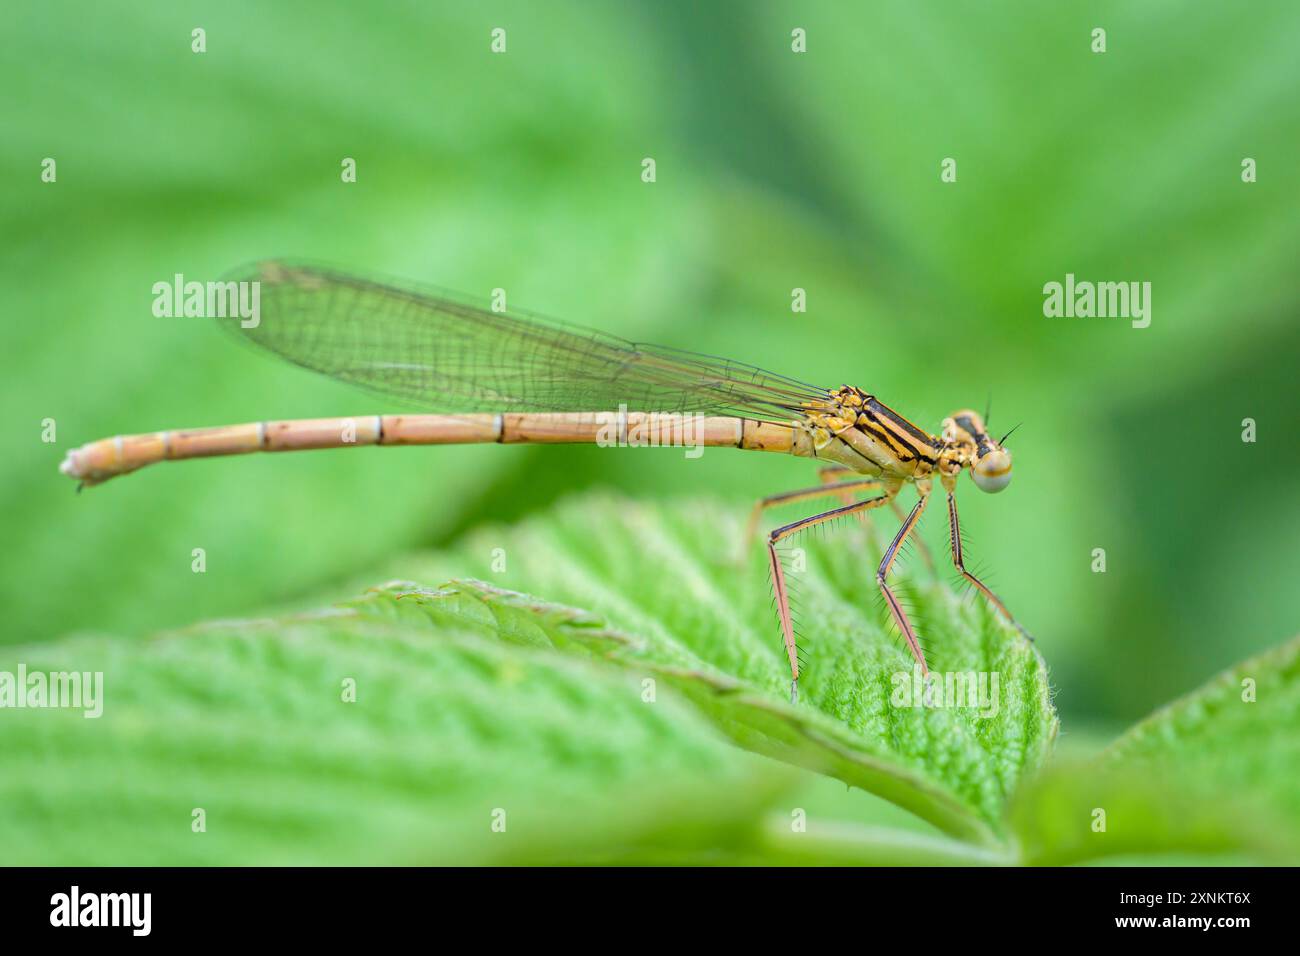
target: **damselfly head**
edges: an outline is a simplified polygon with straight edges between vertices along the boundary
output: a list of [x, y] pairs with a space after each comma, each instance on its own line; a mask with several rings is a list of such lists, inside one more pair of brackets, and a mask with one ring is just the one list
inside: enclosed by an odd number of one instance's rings
[[1011, 477], [1011, 454], [1003, 446], [1001, 441], [995, 441], [988, 435], [985, 418], [972, 409], [965, 409], [955, 413], [944, 421], [942, 438], [951, 446], [959, 450], [961, 466], [970, 467], [973, 480], [981, 490], [991, 493], [1000, 492], [1009, 485]]
[[1010, 484], [1012, 466], [1011, 453], [1001, 448], [992, 448], [972, 465], [971, 470], [972, 478], [977, 486], [982, 490], [989, 493], [998, 493]]

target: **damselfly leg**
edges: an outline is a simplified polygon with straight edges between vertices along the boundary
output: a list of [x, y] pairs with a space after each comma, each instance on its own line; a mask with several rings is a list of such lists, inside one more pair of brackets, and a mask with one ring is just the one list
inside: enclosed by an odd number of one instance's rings
[[1023, 635], [1030, 640], [1034, 638], [1015, 619], [1000, 599], [978, 578], [965, 567], [961, 534], [954, 494], [950, 490], [947, 496], [948, 502], [951, 554], [954, 565], [961, 576], [981, 592], [1000, 614]]
[[[878, 478], [860, 478], [827, 483], [813, 487], [767, 496], [756, 502], [751, 511], [746, 527], [741, 555], [742, 559], [747, 555], [757, 532], [757, 527], [763, 513], [770, 508], [812, 499], [837, 495], [846, 505], [852, 504], [854, 492], [882, 487], [882, 480]], [[839, 474], [844, 475], [852, 473], [845, 469]]]
[[899, 486], [886, 487], [883, 495], [845, 506], [817, 515], [802, 519], [774, 530], [770, 533], [767, 547], [780, 624], [792, 672], [791, 689], [791, 702], [797, 702], [798, 694], [799, 661], [784, 571], [776, 547], [779, 542], [803, 530], [836, 518], [852, 515], [870, 510], [888, 502], [897, 494]]
[[[840, 466], [831, 466], [820, 469], [818, 473], [822, 481], [827, 483], [836, 482], [853, 473], [850, 469]], [[922, 538], [918, 537], [913, 539], [929, 571], [937, 577], [937, 569], [929, 549]], [[895, 499], [890, 502], [891, 509], [900, 522], [906, 518], [898, 501]], [[851, 493], [842, 493], [841, 498], [846, 504], [852, 501]], [[877, 539], [872, 528], [871, 535], [874, 545]]]
[[887, 576], [901, 547], [914, 530], [926, 505], [931, 489], [929, 483], [918, 483], [920, 498], [906, 518], [882, 559], [876, 575], [877, 583], [889, 607], [892, 616], [905, 639], [924, 676], [928, 674], [926, 660], [913, 627], [897, 597], [887, 584]]

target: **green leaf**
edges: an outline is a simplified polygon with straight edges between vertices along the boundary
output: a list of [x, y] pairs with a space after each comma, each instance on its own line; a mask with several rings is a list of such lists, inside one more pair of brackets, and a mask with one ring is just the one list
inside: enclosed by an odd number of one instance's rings
[[[627, 674], [558, 655], [490, 642], [449, 627], [415, 629], [344, 611], [301, 617], [207, 625], [146, 641], [88, 638], [7, 649], [0, 670], [103, 672], [103, 713], [96, 720], [70, 709], [0, 709], [0, 749], [6, 756], [0, 787], [0, 843], [6, 863], [31, 865], [463, 863], [700, 860], [749, 842], [763, 810], [791, 776], [728, 745], [687, 707], [666, 693], [650, 704]], [[192, 832], [195, 808], [204, 810], [206, 832]], [[344, 680], [355, 680], [356, 702], [342, 700]], [[493, 831], [497, 810], [505, 811], [505, 832]]]
[[[1152, 854], [1219, 854], [1292, 864], [1300, 855], [1300, 792], [1294, 770], [1300, 763], [1300, 637], [1273, 650], [1241, 662], [1195, 692], [1163, 708], [1138, 724], [1093, 760], [1062, 763], [1029, 784], [1013, 803], [1010, 817], [1027, 861], [1054, 864]], [[1104, 811], [1105, 832], [1093, 827]]]
[[[899, 688], [914, 689], [913, 661], [900, 641], [888, 635], [874, 584], [875, 561], [867, 534], [857, 527], [840, 528], [834, 540], [796, 542], [807, 550], [808, 569], [791, 575], [799, 587], [804, 658], [798, 706], [788, 701], [789, 672], [771, 603], [762, 555], [737, 563], [743, 524], [740, 514], [707, 501], [648, 507], [601, 495], [570, 499], [549, 515], [508, 529], [485, 529], [447, 553], [402, 559], [391, 570], [424, 583], [453, 581], [443, 588], [396, 582], [351, 605], [369, 614], [409, 622], [420, 615], [436, 625], [473, 629], [513, 643], [618, 663], [642, 680], [664, 681], [687, 696], [705, 716], [743, 747], [835, 777], [892, 801], [957, 837], [997, 845], [1005, 798], [1047, 754], [1057, 729], [1042, 661], [1029, 643], [975, 600], [960, 598], [918, 569], [913, 580], [900, 579], [937, 672], [996, 675], [995, 708], [907, 706]], [[582, 611], [515, 593], [524, 590], [589, 610]], [[465, 579], [468, 571], [493, 583]]]

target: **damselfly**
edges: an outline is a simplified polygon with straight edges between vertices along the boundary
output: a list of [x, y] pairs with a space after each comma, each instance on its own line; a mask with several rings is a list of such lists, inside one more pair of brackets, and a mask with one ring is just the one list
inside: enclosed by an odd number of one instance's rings
[[843, 505], [776, 528], [767, 537], [766, 547], [780, 628], [792, 675], [791, 696], [796, 700], [800, 667], [786, 578], [777, 547], [785, 539], [819, 524], [893, 504], [904, 484], [914, 485], [919, 496], [876, 568], [875, 580], [891, 616], [924, 674], [929, 670], [916, 631], [889, 581], [890, 571], [927, 505], [936, 476], [946, 493], [951, 557], [958, 572], [1010, 621], [1005, 605], [965, 566], [955, 495], [958, 476], [967, 468], [979, 489], [998, 493], [1011, 481], [1011, 454], [986, 432], [985, 418], [973, 410], [956, 411], [934, 436], [858, 387], [822, 388], [744, 364], [690, 352], [630, 342], [606, 334], [527, 316], [477, 308], [446, 294], [350, 276], [313, 265], [268, 262], [257, 265], [239, 280], [259, 284], [258, 321], [225, 323], [238, 334], [300, 366], [421, 406], [433, 413], [280, 421], [113, 437], [69, 451], [60, 471], [91, 485], [159, 461], [254, 452], [370, 445], [592, 442], [701, 445], [787, 453], [824, 462], [822, 484], [760, 500], [755, 517], [770, 506], [839, 495]]

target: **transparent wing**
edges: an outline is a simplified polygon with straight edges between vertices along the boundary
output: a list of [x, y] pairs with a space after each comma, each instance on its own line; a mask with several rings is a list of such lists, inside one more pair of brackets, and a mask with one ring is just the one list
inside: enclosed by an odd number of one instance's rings
[[300, 366], [418, 405], [431, 412], [571, 412], [616, 410], [621, 404], [634, 411], [695, 413], [788, 419], [809, 408], [827, 406], [827, 390], [739, 363], [700, 354], [626, 341], [611, 335], [522, 314], [496, 312], [471, 305], [448, 294], [352, 276], [315, 265], [274, 261], [255, 265], [227, 279], [260, 282], [260, 321], [254, 328], [228, 323], [240, 336]]

